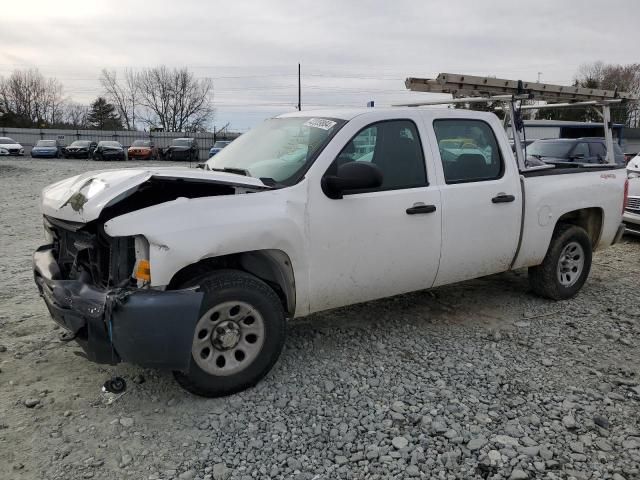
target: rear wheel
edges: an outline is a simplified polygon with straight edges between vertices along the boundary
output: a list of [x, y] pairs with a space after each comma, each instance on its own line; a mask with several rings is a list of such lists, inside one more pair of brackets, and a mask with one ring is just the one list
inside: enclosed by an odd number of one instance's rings
[[263, 280], [241, 271], [223, 270], [211, 274], [198, 282], [205, 294], [200, 317], [194, 332], [191, 361], [188, 372], [174, 372], [175, 378], [182, 387], [195, 394], [207, 397], [217, 397], [232, 394], [253, 386], [268, 373], [279, 357], [285, 338], [285, 316], [283, 307], [277, 294]]
[[541, 265], [529, 268], [529, 280], [532, 290], [538, 295], [556, 300], [567, 299], [576, 295], [585, 283], [590, 271], [592, 259], [592, 252], [591, 239], [583, 228], [573, 225], [560, 225], [553, 235], [549, 249]]

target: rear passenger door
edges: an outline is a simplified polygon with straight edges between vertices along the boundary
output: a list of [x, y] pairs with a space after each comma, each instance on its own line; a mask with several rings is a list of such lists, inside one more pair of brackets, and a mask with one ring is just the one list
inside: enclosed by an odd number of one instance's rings
[[[435, 285], [446, 284], [508, 270], [515, 254], [519, 237], [522, 201], [519, 179], [509, 146], [502, 135], [504, 145], [500, 145], [491, 125], [482, 119], [434, 119], [433, 125], [439, 156], [442, 163], [441, 198], [443, 211], [441, 261]], [[500, 128], [496, 119], [494, 128]]]

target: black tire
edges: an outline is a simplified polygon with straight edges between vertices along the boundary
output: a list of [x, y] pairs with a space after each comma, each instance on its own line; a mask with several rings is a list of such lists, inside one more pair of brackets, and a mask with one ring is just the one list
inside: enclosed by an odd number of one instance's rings
[[[584, 229], [578, 226], [567, 224], [561, 224], [556, 229], [552, 237], [549, 248], [542, 264], [528, 269], [529, 282], [533, 292], [540, 296], [551, 299], [560, 300], [572, 298], [579, 292], [588, 277], [592, 261], [592, 246], [590, 237]], [[583, 266], [578, 272], [570, 285], [564, 284], [560, 281], [559, 264], [564, 261], [561, 257], [570, 244], [578, 244], [582, 248], [583, 260]]]
[[[200, 278], [199, 282], [201, 289], [205, 293], [201, 310], [201, 318], [219, 305], [229, 302], [239, 302], [249, 304], [260, 317], [264, 327], [264, 336], [261, 346], [254, 359], [238, 372], [228, 375], [215, 375], [206, 371], [200, 367], [194, 357], [193, 352], [188, 372], [174, 372], [174, 377], [183, 388], [194, 394], [205, 397], [217, 397], [229, 395], [252, 387], [268, 373], [276, 362], [282, 350], [286, 334], [286, 323], [284, 310], [280, 299], [273, 289], [256, 277], [245, 272], [234, 270], [221, 270]], [[197, 336], [200, 332], [194, 332], [194, 350]], [[210, 355], [218, 355], [214, 346]]]

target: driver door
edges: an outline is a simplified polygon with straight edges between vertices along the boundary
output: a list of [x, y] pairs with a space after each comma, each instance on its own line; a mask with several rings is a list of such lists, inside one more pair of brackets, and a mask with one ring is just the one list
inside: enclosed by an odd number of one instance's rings
[[332, 172], [338, 164], [354, 161], [373, 162], [383, 173], [382, 187], [366, 191], [344, 191], [342, 199], [331, 199], [322, 191], [320, 181], [311, 182], [309, 203], [310, 273], [310, 310], [313, 312], [431, 287], [438, 271], [441, 237], [441, 208], [439, 187], [430, 184], [421, 138], [427, 138], [422, 131], [422, 119], [417, 115], [413, 118], [393, 119], [367, 124], [363, 120], [353, 119], [344, 129], [350, 128], [351, 137], [335, 158], [327, 171]]

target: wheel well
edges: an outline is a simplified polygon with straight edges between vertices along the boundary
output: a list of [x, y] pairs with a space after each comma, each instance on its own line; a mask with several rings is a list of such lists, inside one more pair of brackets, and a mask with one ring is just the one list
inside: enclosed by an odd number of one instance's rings
[[566, 224], [575, 225], [584, 229], [590, 237], [593, 248], [597, 246], [601, 233], [603, 221], [603, 214], [602, 209], [594, 207], [576, 210], [563, 214], [558, 220], [556, 226], [556, 230], [560, 224]]
[[295, 311], [295, 281], [291, 262], [287, 254], [280, 250], [257, 250], [204, 259], [180, 269], [172, 278], [166, 289], [174, 289], [197, 285], [200, 279], [213, 271], [223, 269], [232, 269], [241, 270], [254, 275], [272, 287], [281, 299], [285, 311], [292, 317]]

